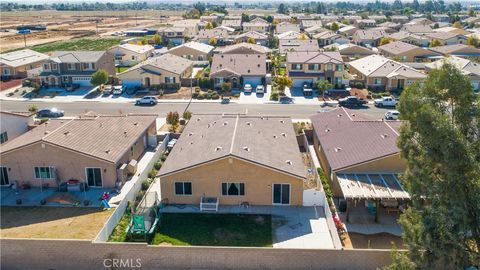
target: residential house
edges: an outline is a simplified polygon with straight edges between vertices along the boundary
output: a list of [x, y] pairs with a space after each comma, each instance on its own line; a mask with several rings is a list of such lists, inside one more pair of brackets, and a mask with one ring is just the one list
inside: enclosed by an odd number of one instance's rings
[[379, 31], [384, 31], [385, 33], [390, 34], [398, 32], [398, 31], [392, 28], [387, 27], [383, 26], [377, 26], [379, 27], [374, 27], [369, 29]]
[[123, 86], [130, 88], [144, 87], [148, 88], [154, 86], [162, 88], [172, 88], [177, 89], [180, 85], [182, 79], [190, 78], [192, 73], [193, 61], [184, 58], [170, 53], [167, 53], [160, 56], [154, 57], [147, 60], [119, 74], [118, 77], [121, 81]]
[[413, 34], [419, 35], [423, 35], [431, 33], [434, 33], [433, 28], [428, 25], [420, 24], [405, 24], [401, 29], [401, 31], [404, 31]]
[[433, 58], [440, 56], [441, 54], [432, 51], [427, 49], [423, 48], [407, 43], [400, 41], [395, 41], [379, 47], [378, 48], [380, 54], [388, 58], [394, 59], [400, 62], [431, 62]]
[[253, 39], [255, 42], [255, 44], [266, 46], [268, 45], [268, 35], [264, 33], [253, 31], [248, 31], [250, 32], [243, 33], [235, 37], [234, 41], [237, 43], [248, 42], [249, 39]]
[[339, 43], [343, 44], [345, 43], [349, 43], [349, 39], [343, 36], [332, 31], [327, 31], [319, 33], [318, 33], [314, 35], [313, 36], [314, 39], [318, 40], [318, 43], [321, 47], [335, 43]]
[[217, 53], [219, 54], [214, 54], [211, 66], [210, 77], [213, 81], [216, 88], [221, 87], [224, 82], [229, 82], [232, 86], [235, 89], [239, 88], [246, 84], [250, 84], [254, 88], [258, 85], [264, 85], [267, 68], [266, 67], [266, 54], [238, 53]]
[[389, 21], [382, 23], [381, 23], [376, 26], [381, 27], [385, 27], [393, 30], [398, 31], [402, 28], [403, 25], [398, 23], [388, 22]]
[[293, 87], [301, 87], [305, 84], [313, 85], [318, 80], [325, 80], [341, 88], [344, 69], [344, 63], [340, 53], [336, 51], [330, 52], [311, 51], [309, 52], [287, 52], [286, 63], [287, 76], [293, 80]]
[[214, 53], [231, 54], [263, 54], [267, 55], [267, 54], [271, 53], [271, 49], [267, 48], [267, 47], [256, 44], [244, 43], [239, 43], [219, 48], [214, 49]]
[[319, 51], [320, 49], [317, 40], [313, 40], [307, 39], [309, 40], [291, 39], [281, 39], [283, 40], [279, 40], [279, 51], [281, 55], [285, 54], [290, 51]]
[[466, 36], [469, 34], [471, 34], [472, 33], [468, 31], [460, 28], [449, 26], [445, 27], [439, 28], [438, 29], [434, 29], [434, 32], [449, 32], [458, 34]]
[[342, 35], [348, 37], [352, 37], [354, 33], [359, 29], [354, 26], [350, 25], [346, 26], [345, 26], [339, 29], [337, 32]]
[[428, 47], [430, 41], [426, 36], [418, 34], [414, 34], [404, 31], [399, 31], [399, 32], [388, 35], [388, 37], [394, 39], [392, 40], [400, 41], [414, 45], [422, 47]]
[[387, 21], [387, 17], [384, 15], [370, 15], [369, 14], [368, 19], [370, 19], [374, 20], [378, 23], [382, 23]]
[[278, 23], [276, 26], [275, 32], [276, 34], [280, 34], [293, 31], [294, 32], [300, 32], [300, 27], [298, 24], [294, 24], [289, 22], [284, 22], [282, 23]]
[[26, 78], [28, 74], [26, 73], [29, 71], [41, 68], [43, 62], [49, 58], [49, 56], [29, 49], [25, 49], [6, 53], [0, 54], [0, 69], [1, 73], [0, 76], [2, 80], [14, 79], [19, 78]]
[[42, 70], [39, 76], [43, 85], [48, 86], [68, 86], [74, 84], [82, 86], [92, 86], [91, 81], [90, 83], [93, 74], [100, 69], [105, 70], [109, 76], [113, 76], [116, 74], [115, 67], [115, 61], [113, 55], [106, 51], [56, 51], [43, 63]]
[[344, 20], [348, 21], [349, 24], [354, 24], [355, 22], [355, 21], [363, 19], [361, 18], [363, 17], [356, 15], [348, 15], [343, 17], [342, 21]]
[[216, 40], [216, 44], [211, 44], [214, 45], [222, 46], [226, 45], [231, 44], [231, 41], [230, 36], [228, 30], [221, 28], [216, 27], [218, 28], [210, 29], [203, 29], [199, 30], [198, 35], [197, 33], [196, 39], [198, 42], [206, 44], [210, 44], [210, 40]]
[[434, 40], [438, 40], [439, 41], [444, 45], [465, 44], [467, 40], [467, 37], [463, 35], [453, 32], [433, 32], [435, 33], [430, 33], [425, 36], [430, 39], [430, 42]]
[[403, 15], [392, 15], [394, 16], [390, 16], [391, 21], [395, 23], [404, 24], [408, 22], [409, 22], [410, 19], [407, 16]]
[[0, 117], [1, 119], [0, 124], [1, 128], [0, 133], [0, 144], [3, 144], [10, 140], [12, 140], [28, 131], [30, 126], [33, 125], [34, 121], [33, 116], [34, 118], [35, 113], [29, 112], [20, 112], [0, 111]]
[[427, 76], [423, 73], [418, 71], [413, 68], [380, 55], [371, 55], [348, 63], [350, 73], [354, 79], [351, 79], [351, 82], [357, 81], [363, 83], [367, 88], [371, 89], [384, 91], [401, 90], [415, 82], [421, 82], [426, 79]]
[[194, 115], [188, 123], [179, 139], [158, 173], [160, 180], [162, 199], [170, 204], [193, 204], [197, 205], [205, 198], [222, 205], [283, 205], [302, 206], [304, 185], [307, 180], [307, 172], [299, 148], [296, 135], [290, 118], [282, 117], [239, 115]]
[[370, 46], [375, 47], [379, 45], [380, 41], [383, 37], [387, 36], [386, 32], [382, 30], [358, 30], [353, 34], [352, 39], [353, 43], [363, 46]]
[[338, 15], [328, 14], [326, 15], [321, 15], [320, 18], [323, 24], [324, 25], [335, 22], [338, 24], [338, 21], [339, 23], [341, 19]]
[[223, 20], [221, 25], [224, 26], [232, 28], [238, 31], [242, 29], [242, 23], [241, 19], [225, 19], [227, 20]]
[[462, 21], [462, 22], [468, 24], [466, 25], [480, 26], [480, 16], [475, 16], [477, 17], [470, 17]]
[[132, 114], [111, 116], [90, 115], [69, 119], [53, 119], [43, 123], [1, 146], [0, 156], [1, 180], [3, 185], [26, 183], [36, 187], [43, 186], [58, 187], [70, 180], [77, 180], [91, 187], [115, 188], [125, 181], [128, 174], [136, 174], [135, 167], [130, 170], [125, 168], [133, 160], [139, 160], [145, 152], [148, 146], [157, 146], [156, 114]]
[[365, 47], [350, 43], [342, 44], [335, 43], [324, 47], [323, 49], [327, 51], [333, 50], [334, 51], [338, 51], [342, 57], [342, 58], [344, 62], [348, 62], [354, 60], [367, 56], [374, 54], [375, 54], [375, 52]]
[[274, 20], [278, 22], [279, 23], [286, 22], [290, 22], [292, 19], [292, 17], [288, 15], [282, 14], [274, 14], [273, 16]]
[[415, 18], [411, 20], [408, 24], [415, 24], [430, 25], [434, 24], [434, 22], [426, 18]]
[[433, 14], [432, 17], [434, 22], [436, 22], [449, 23], [450, 21], [450, 17], [446, 14]]
[[364, 205], [366, 200], [409, 200], [409, 195], [400, 184], [399, 175], [405, 173], [406, 163], [401, 157], [397, 142], [399, 136], [401, 121], [392, 121], [372, 120], [355, 111], [341, 107], [330, 111], [316, 114], [310, 118], [313, 128], [313, 144], [324, 173], [330, 183], [334, 196], [346, 199], [348, 204], [347, 211], [353, 199], [359, 201], [359, 205]]
[[315, 20], [311, 19], [313, 20], [302, 20], [300, 24], [300, 29], [306, 31], [306, 29], [313, 27], [322, 27], [323, 25], [321, 21], [319, 20]]
[[376, 26], [376, 21], [372, 19], [359, 19], [354, 22], [354, 26], [361, 29], [371, 28]]
[[480, 91], [480, 63], [476, 62], [470, 60], [455, 56], [449, 56], [431, 63], [426, 64], [426, 70], [429, 71], [433, 69], [439, 69], [446, 63], [452, 64], [456, 67], [465, 75], [470, 79], [473, 88], [476, 92]]
[[314, 34], [320, 33], [321, 32], [328, 31], [328, 30], [320, 26], [314, 26], [307, 28], [303, 31], [306, 33], [310, 35], [311, 37]]
[[181, 19], [183, 20], [172, 21], [171, 23], [175, 29], [176, 28], [184, 29], [183, 33], [184, 37], [195, 37], [199, 30], [205, 28], [206, 24], [205, 22], [200, 22], [200, 20], [198, 19]]
[[269, 31], [270, 24], [265, 20], [260, 18], [256, 18], [248, 22], [243, 22], [242, 27], [243, 27], [243, 31], [247, 32], [252, 31], [260, 32], [264, 33], [268, 33]]
[[201, 22], [214, 23], [218, 23], [220, 19], [220, 17], [216, 15], [202, 15], [204, 16], [200, 16], [200, 20]]
[[171, 48], [168, 53], [191, 60], [198, 64], [206, 63], [212, 55], [215, 47], [207, 44], [191, 41], [175, 47]]
[[308, 38], [308, 36], [306, 34], [294, 31], [289, 31], [284, 33], [278, 34], [276, 36], [279, 40], [286, 39], [300, 39], [300, 37], [309, 39]]
[[228, 30], [226, 31], [230, 34], [228, 35], [233, 34], [237, 31], [233, 28], [222, 25], [219, 26], [215, 28], [217, 29], [221, 29]]
[[150, 45], [139, 45], [127, 43], [112, 47], [107, 51], [114, 56], [115, 60], [115, 64], [121, 66], [131, 66], [143, 61], [145, 61], [148, 57], [152, 56], [154, 51], [154, 47]]
[[443, 55], [455, 56], [464, 57], [480, 57], [480, 49], [476, 48], [463, 44], [453, 44], [455, 45], [451, 45], [439, 46], [430, 48], [432, 51], [440, 53]]
[[178, 27], [169, 27], [159, 30], [159, 33], [165, 43], [170, 43], [174, 46], [176, 46], [184, 43], [186, 28], [187, 27], [180, 27], [176, 26]]

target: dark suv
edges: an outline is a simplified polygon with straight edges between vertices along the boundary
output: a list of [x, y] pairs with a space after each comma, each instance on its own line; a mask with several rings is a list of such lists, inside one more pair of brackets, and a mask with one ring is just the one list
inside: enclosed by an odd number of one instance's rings
[[349, 97], [339, 99], [338, 102], [339, 106], [350, 107], [362, 106], [366, 104], [368, 102], [363, 99], [361, 99], [355, 96], [347, 96]]

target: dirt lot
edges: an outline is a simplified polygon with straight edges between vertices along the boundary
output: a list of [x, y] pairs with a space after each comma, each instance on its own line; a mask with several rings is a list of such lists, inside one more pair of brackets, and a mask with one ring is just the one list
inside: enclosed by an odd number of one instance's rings
[[158, 99], [182, 99], [187, 100], [191, 98], [191, 92], [190, 87], [182, 87], [177, 91], [165, 91], [163, 95], [164, 96], [158, 96]]
[[2, 238], [6, 237], [17, 238], [52, 238], [75, 239], [87, 239], [92, 240], [97, 234], [111, 214], [112, 210], [102, 210], [94, 208], [52, 207], [1, 207], [1, 225], [0, 234]]
[[391, 249], [393, 242], [397, 248], [403, 248], [403, 242], [401, 237], [386, 233], [382, 233], [370, 235], [360, 234], [358, 233], [348, 232], [353, 248], [360, 249], [364, 249], [368, 248], [375, 249]]

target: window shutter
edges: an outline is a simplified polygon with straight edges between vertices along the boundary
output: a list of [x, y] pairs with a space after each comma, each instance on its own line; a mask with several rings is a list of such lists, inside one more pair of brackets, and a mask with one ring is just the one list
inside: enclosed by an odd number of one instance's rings
[[245, 195], [244, 184], [245, 183], [240, 183], [240, 194], [241, 196]]
[[227, 183], [222, 183], [222, 195], [225, 196], [227, 195]]

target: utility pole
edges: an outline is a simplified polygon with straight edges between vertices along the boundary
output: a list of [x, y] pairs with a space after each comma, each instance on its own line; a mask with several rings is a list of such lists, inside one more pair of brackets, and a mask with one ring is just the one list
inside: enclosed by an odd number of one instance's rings
[[23, 33], [24, 41], [24, 47], [26, 48], [27, 47], [26, 40], [26, 33]]

